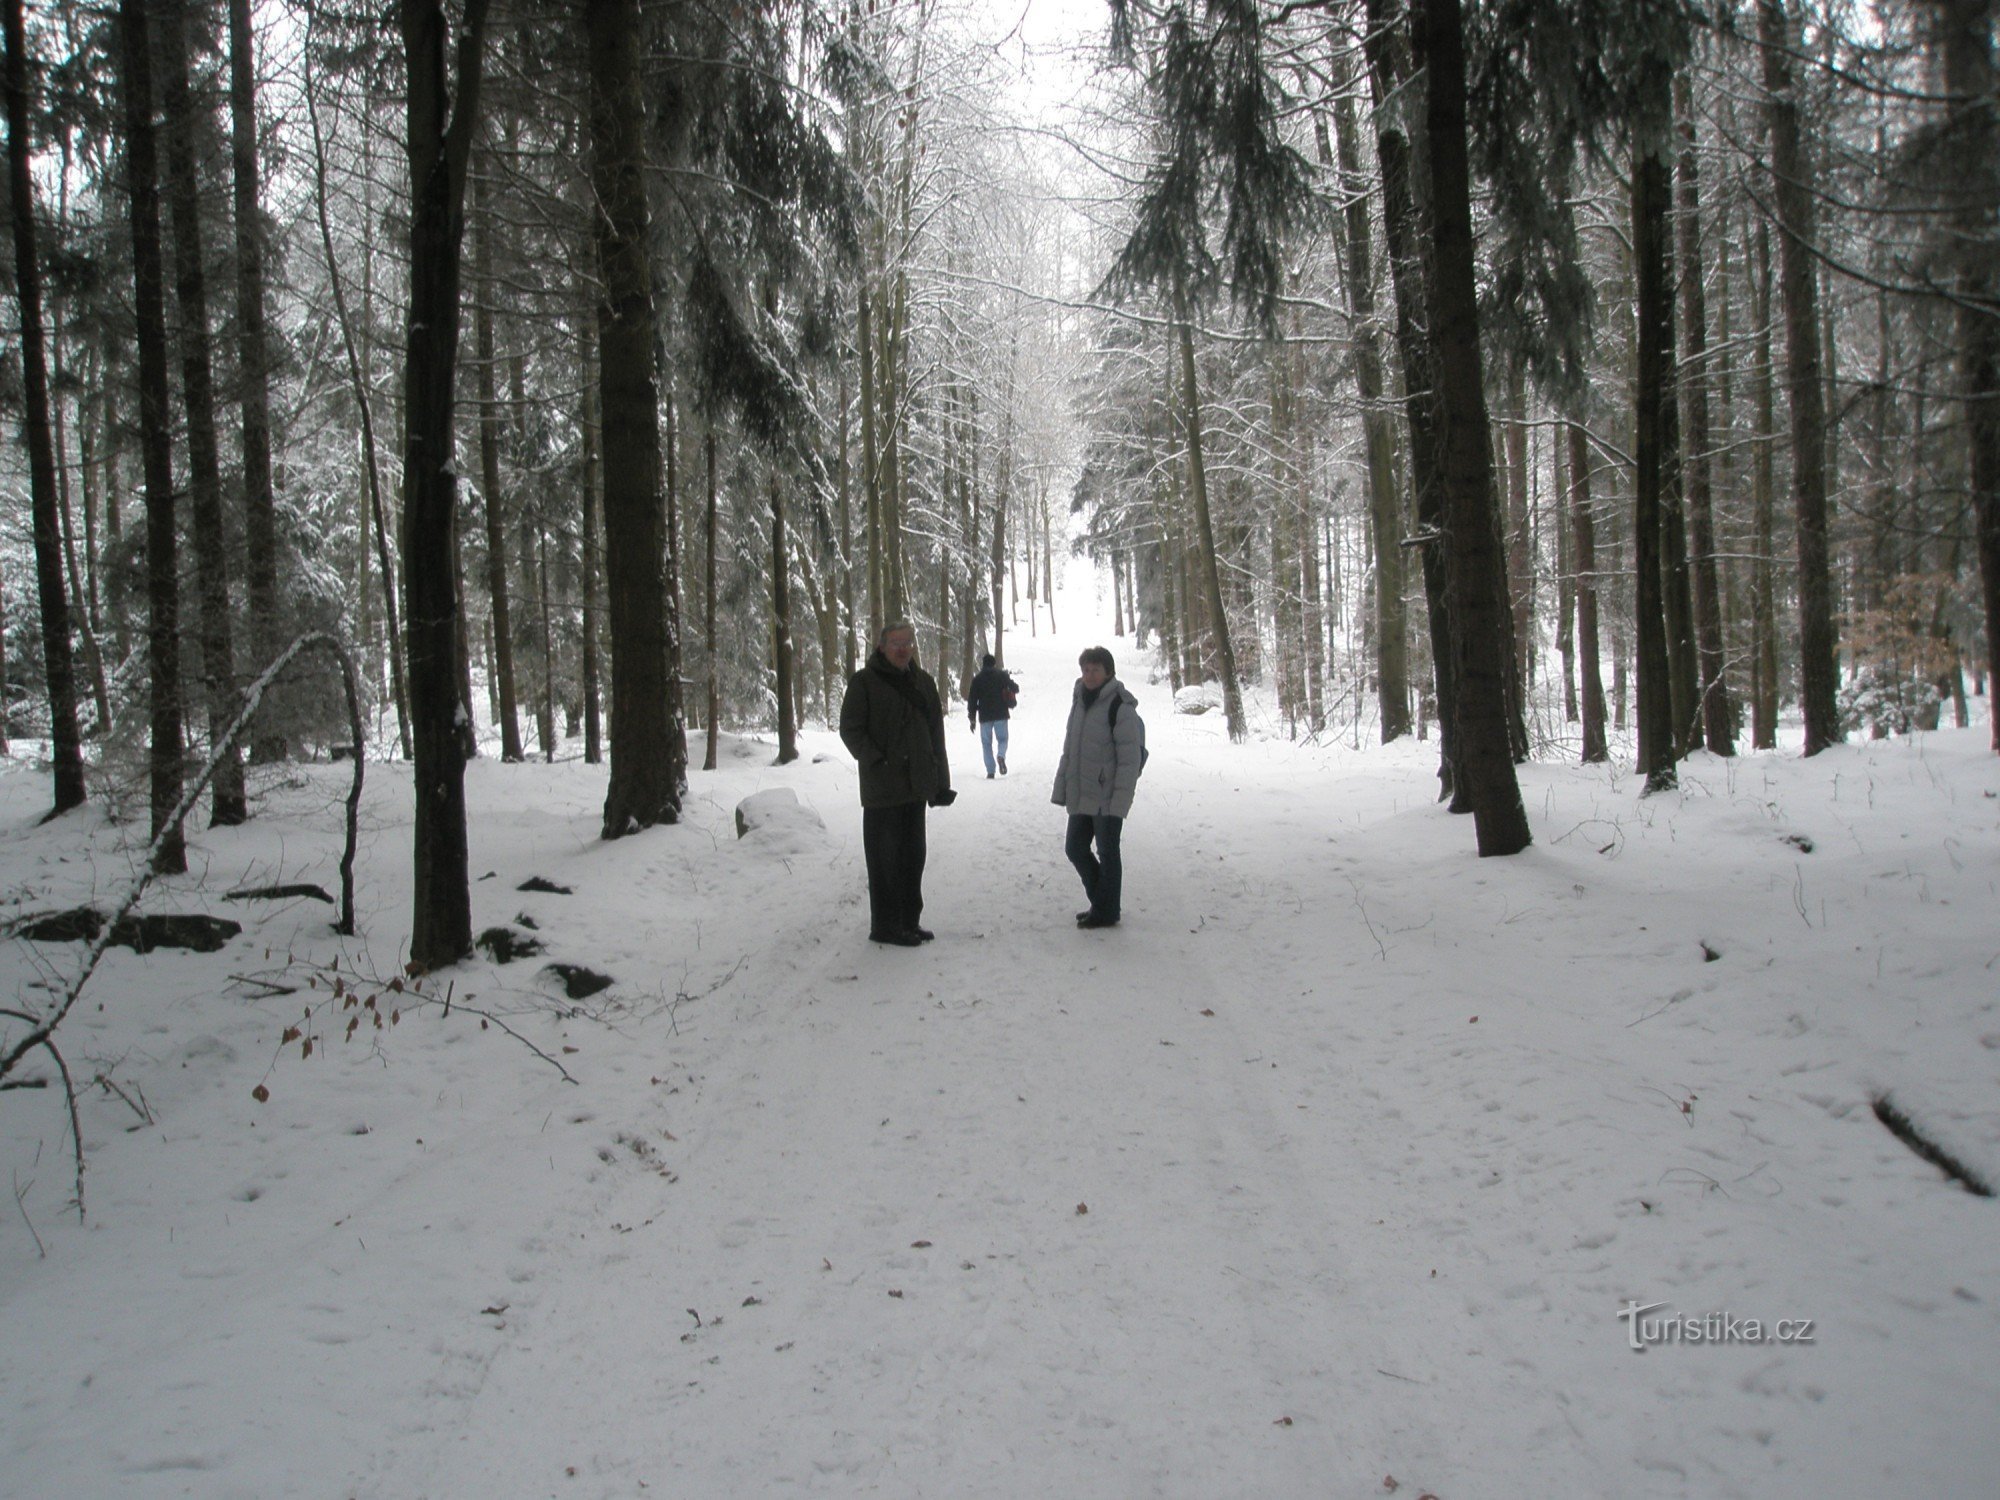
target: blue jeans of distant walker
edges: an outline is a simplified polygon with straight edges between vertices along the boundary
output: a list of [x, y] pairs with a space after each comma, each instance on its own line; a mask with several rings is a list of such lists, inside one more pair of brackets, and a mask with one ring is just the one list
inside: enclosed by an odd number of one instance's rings
[[1065, 854], [1078, 872], [1089, 900], [1091, 915], [1102, 921], [1119, 920], [1122, 891], [1122, 859], [1120, 847], [1123, 818], [1107, 815], [1073, 814], [1068, 818]]
[[994, 774], [996, 766], [996, 745], [999, 760], [1004, 761], [1007, 754], [1009, 726], [1007, 719], [982, 722], [979, 727], [981, 746], [987, 773], [990, 778]]

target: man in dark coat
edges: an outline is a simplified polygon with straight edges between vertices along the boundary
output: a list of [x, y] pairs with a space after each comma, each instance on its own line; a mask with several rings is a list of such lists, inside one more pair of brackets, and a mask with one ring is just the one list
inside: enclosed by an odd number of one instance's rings
[[949, 805], [957, 794], [951, 789], [939, 693], [933, 679], [913, 663], [915, 632], [911, 623], [898, 621], [886, 624], [866, 665], [849, 679], [840, 714], [840, 737], [859, 763], [864, 845], [870, 892], [871, 941], [910, 948], [935, 936], [921, 925], [923, 872], [926, 860], [926, 807]]
[[1009, 720], [1018, 685], [1004, 668], [997, 666], [991, 653], [982, 657], [982, 667], [972, 680], [967, 693], [969, 726], [979, 734], [988, 780], [995, 776], [997, 746], [998, 775], [1006, 776]]

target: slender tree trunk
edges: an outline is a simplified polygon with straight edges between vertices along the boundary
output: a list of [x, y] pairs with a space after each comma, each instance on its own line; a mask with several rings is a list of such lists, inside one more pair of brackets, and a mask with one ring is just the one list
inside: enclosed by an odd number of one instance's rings
[[1626, 728], [1629, 720], [1630, 687], [1628, 667], [1629, 655], [1627, 637], [1618, 616], [1614, 611], [1612, 630], [1612, 719], [1614, 728], [1622, 733]]
[[1752, 651], [1757, 685], [1752, 704], [1752, 737], [1755, 750], [1774, 750], [1780, 701], [1775, 594], [1775, 359], [1773, 347], [1773, 280], [1768, 229], [1760, 222], [1755, 236], [1756, 260], [1752, 283], [1753, 317], [1757, 325], [1757, 360], [1752, 384], [1755, 418], [1752, 481], [1755, 562], [1752, 581]]
[[[187, 416], [190, 507], [198, 589], [201, 651], [210, 746], [217, 746], [239, 709], [234, 663], [218, 436], [196, 154], [197, 120], [188, 71], [186, 0], [173, 0], [158, 7], [168, 181], [172, 212], [183, 395]], [[232, 826], [244, 822], [247, 812], [240, 750], [233, 743], [225, 748], [211, 785], [213, 825]]]
[[539, 582], [541, 661], [543, 680], [537, 723], [539, 745], [546, 763], [553, 763], [556, 754], [555, 737], [554, 635], [546, 528], [538, 520], [535, 528]]
[[1004, 636], [1008, 615], [1003, 607], [1009, 554], [1006, 546], [1007, 526], [1013, 478], [1013, 409], [1015, 360], [1018, 350], [1017, 342], [1010, 345], [1007, 382], [995, 490], [995, 499], [990, 551], [992, 633], [991, 648], [997, 663], [1005, 664]]
[[870, 506], [875, 521], [874, 540], [879, 553], [880, 608], [886, 621], [907, 619], [908, 607], [907, 575], [903, 548], [899, 403], [900, 388], [898, 299], [890, 294], [873, 322], [873, 363], [863, 363], [864, 379], [872, 374], [870, 406], [876, 429], [868, 467], [874, 480]]
[[1636, 278], [1636, 340], [1634, 562], [1638, 687], [1638, 765], [1648, 794], [1677, 785], [1677, 716], [1671, 677], [1671, 629], [1666, 600], [1664, 503], [1671, 429], [1666, 412], [1672, 355], [1672, 304], [1665, 243], [1668, 230], [1669, 187], [1664, 135], [1666, 79], [1653, 79], [1651, 110], [1642, 105], [1632, 168], [1632, 239]]
[[151, 836], [157, 843], [155, 873], [183, 873], [186, 869], [184, 836], [173, 816], [181, 797], [183, 764], [176, 520], [172, 465], [164, 272], [151, 61], [152, 50], [143, 0], [120, 0], [120, 22], [129, 208], [132, 223], [141, 433], [145, 497], [149, 616], [148, 633], [151, 709], [149, 761]]
[[[1722, 630], [1723, 680], [1728, 691], [1732, 740], [1745, 729], [1743, 687], [1731, 685], [1730, 665], [1747, 663], [1745, 563], [1750, 547], [1739, 502], [1744, 492], [1739, 477], [1741, 462], [1738, 450], [1743, 427], [1736, 405], [1737, 370], [1739, 359], [1735, 311], [1739, 294], [1727, 208], [1718, 201], [1711, 215], [1716, 227], [1716, 342], [1711, 363], [1716, 414], [1712, 434], [1715, 451], [1712, 506]], [[1746, 675], [1738, 668], [1738, 683]]]
[[911, 596], [904, 531], [907, 514], [902, 413], [907, 409], [903, 398], [907, 389], [907, 283], [899, 272], [896, 279], [897, 293], [889, 299], [889, 314], [877, 331], [882, 343], [877, 368], [884, 422], [880, 446], [884, 505], [882, 538], [885, 554], [886, 607], [891, 618], [909, 619]]
[[[108, 378], [109, 357], [101, 350], [98, 362], [101, 386], [102, 479], [105, 550], [121, 546], [123, 533], [123, 503], [120, 456], [124, 443], [115, 381]], [[134, 650], [126, 590], [107, 587], [104, 592], [106, 614], [115, 660], [124, 663]], [[107, 329], [102, 337], [107, 348], [113, 336]]]
[[1113, 633], [1115, 637], [1123, 638], [1127, 629], [1124, 582], [1122, 570], [1115, 549], [1109, 557], [1113, 591], [1114, 612]]
[[1707, 750], [1724, 757], [1735, 753], [1733, 719], [1724, 678], [1723, 630], [1711, 485], [1712, 468], [1706, 311], [1701, 244], [1701, 203], [1696, 155], [1696, 128], [1688, 85], [1684, 77], [1676, 82], [1681, 150], [1679, 165], [1679, 267], [1686, 356], [1682, 380], [1682, 404], [1685, 415], [1686, 457], [1683, 467], [1690, 535], [1701, 723]]
[[[93, 688], [103, 690], [105, 609], [101, 562], [102, 550], [98, 521], [109, 448], [108, 438], [100, 448], [100, 436], [91, 413], [102, 408], [86, 396], [77, 403], [78, 452], [84, 538], [83, 559], [85, 588], [82, 603], [90, 633], [98, 642], [98, 681]], [[85, 386], [103, 381], [103, 372], [97, 367], [93, 351], [85, 351]], [[108, 691], [99, 705], [100, 722], [110, 727]]]
[[1449, 799], [1454, 811], [1469, 810], [1458, 768], [1457, 681], [1443, 536], [1445, 523], [1428, 308], [1431, 296], [1422, 248], [1429, 238], [1417, 193], [1427, 175], [1424, 156], [1410, 133], [1424, 119], [1424, 108], [1406, 103], [1405, 92], [1424, 88], [1403, 48], [1402, 35], [1389, 0], [1367, 0], [1368, 26], [1365, 42], [1377, 127], [1377, 154], [1382, 176], [1384, 233], [1397, 309], [1397, 343], [1404, 373], [1404, 413], [1408, 430], [1411, 477], [1432, 655], [1440, 740], [1440, 800]]
[[469, 0], [457, 35], [457, 98], [449, 98], [446, 51], [450, 30], [438, 0], [401, 0], [401, 24], [408, 64], [408, 149], [411, 191], [411, 278], [405, 380], [407, 410], [404, 467], [404, 580], [415, 763], [414, 883], [411, 961], [428, 970], [454, 963], [471, 950], [464, 772], [470, 704], [462, 698], [461, 600], [456, 556], [454, 418], [465, 186], [481, 81], [486, 0]]
[[[96, 720], [93, 732], [101, 738], [112, 729], [109, 693], [89, 591], [86, 587], [88, 560], [80, 565], [73, 523], [67, 437], [63, 403], [59, 398], [51, 403], [53, 449], [57, 458], [58, 511], [67, 576], [70, 619], [81, 648], [84, 672], [93, 697]], [[56, 322], [53, 341], [57, 351], [56, 381], [59, 386], [65, 382], [60, 353], [63, 341], [60, 320]], [[86, 549], [88, 545], [89, 495], [85, 488]]]
[[475, 376], [479, 409], [478, 434], [486, 547], [486, 580], [491, 613], [495, 692], [504, 763], [517, 763], [525, 759], [519, 729], [511, 603], [506, 564], [506, 530], [499, 458], [502, 421], [497, 389], [493, 302], [499, 292], [493, 270], [492, 230], [483, 175], [472, 174], [473, 206], [471, 220], [474, 261]]
[[1177, 281], [1174, 291], [1174, 312], [1178, 334], [1181, 370], [1182, 419], [1187, 449], [1187, 470], [1198, 535], [1203, 582], [1211, 616], [1211, 635], [1222, 684], [1227, 730], [1231, 741], [1240, 743], [1248, 737], [1231, 635], [1223, 595], [1210, 506], [1202, 441], [1202, 413], [1192, 338], [1192, 312], [1184, 290]]
[[674, 720], [678, 723], [683, 713], [679, 699], [679, 675], [682, 605], [679, 577], [681, 557], [678, 404], [667, 371], [663, 370], [661, 378], [665, 393], [663, 434], [665, 454], [664, 505], [666, 554], [665, 589], [669, 651], [668, 685]]
[[[408, 760], [414, 755], [396, 578], [373, 419], [373, 406], [354, 319], [347, 303], [340, 263], [333, 244], [328, 200], [327, 153], [319, 122], [310, 72], [303, 92], [314, 143], [315, 206], [328, 277], [360, 425], [368, 511], [362, 523], [364, 549], [371, 523], [381, 588], [401, 754]], [[364, 281], [364, 313], [368, 303]]]
[[1271, 593], [1275, 643], [1274, 679], [1280, 711], [1288, 737], [1296, 737], [1304, 715], [1301, 629], [1302, 561], [1295, 552], [1296, 527], [1288, 523], [1298, 490], [1297, 458], [1301, 424], [1284, 343], [1267, 350], [1267, 368], [1270, 393], [1270, 446], [1273, 471], [1269, 533]]
[[1170, 690], [1177, 695], [1187, 680], [1184, 670], [1183, 642], [1186, 625], [1186, 604], [1179, 586], [1180, 566], [1172, 522], [1175, 509], [1165, 475], [1168, 470], [1158, 451], [1158, 432], [1150, 416], [1144, 428], [1147, 451], [1147, 473], [1152, 476], [1149, 488], [1152, 522], [1157, 534], [1160, 589], [1160, 609], [1158, 621], [1160, 653], [1168, 669]]
[[852, 476], [850, 403], [847, 381], [847, 364], [843, 359], [840, 369], [839, 420], [837, 473], [838, 489], [838, 570], [842, 625], [840, 655], [842, 678], [851, 676], [857, 664], [857, 610], [855, 592], [854, 539], [852, 504]]
[[583, 497], [581, 663], [586, 763], [594, 765], [602, 761], [600, 702], [601, 696], [598, 629], [602, 585], [598, 520], [601, 504], [602, 480], [599, 445], [601, 429], [595, 373], [597, 365], [593, 319], [584, 318], [579, 326], [583, 461]]
[[[270, 361], [265, 307], [264, 222], [261, 201], [256, 108], [254, 39], [249, 0], [228, 0], [233, 204], [235, 221], [237, 342], [239, 366], [246, 543], [246, 580], [249, 604], [251, 657], [260, 673], [284, 649], [278, 607], [275, 507], [270, 446], [269, 377]], [[285, 735], [265, 725], [252, 740], [253, 764], [283, 760], [289, 752]]]
[[1567, 499], [1568, 490], [1564, 475], [1565, 443], [1560, 436], [1551, 442], [1550, 516], [1554, 525], [1557, 592], [1557, 627], [1556, 648], [1560, 662], [1564, 724], [1577, 723], [1580, 718], [1575, 669], [1575, 578]]
[[[1318, 527], [1311, 489], [1313, 442], [1309, 432], [1300, 458], [1301, 468], [1292, 520], [1295, 525], [1304, 592], [1302, 623], [1306, 709], [1309, 732], [1316, 736], [1325, 729], [1325, 625], [1317, 544]], [[1409, 701], [1407, 623], [1407, 607], [1401, 582], [1396, 585], [1396, 603], [1401, 631], [1400, 657], [1403, 686], [1401, 701], [1407, 719]], [[1397, 699], [1392, 686], [1386, 700], [1392, 711]], [[1393, 684], [1397, 663], [1392, 660], [1387, 669]], [[1398, 538], [1397, 567], [1405, 564]]]
[[[11, 753], [10, 739], [11, 729], [11, 706], [3, 687], [8, 679], [7, 674], [4, 629], [0, 629], [0, 756]], [[4, 573], [0, 573], [0, 622], [5, 620], [5, 600]], [[7, 0], [8, 4], [18, 13], [19, 0]]]
[[1216, 673], [1212, 659], [1212, 634], [1209, 626], [1204, 592], [1197, 581], [1197, 561], [1188, 534], [1190, 527], [1182, 485], [1177, 474], [1175, 489], [1175, 546], [1179, 593], [1183, 605], [1182, 658], [1182, 675], [1184, 683], [1201, 684], [1215, 680]]
[[2000, 204], [2000, 180], [1996, 180], [1996, 158], [2000, 156], [1992, 110], [1995, 85], [1993, 0], [1939, 0], [1949, 114], [1961, 160], [1974, 164], [1955, 207], [1963, 248], [1957, 273], [1959, 298], [1956, 310], [1959, 370], [1969, 438], [1969, 462], [1987, 642], [1987, 692], [1992, 747], [2000, 752], [2000, 645], [2000, 313], [1990, 261], [1990, 240]]
[[[1677, 760], [1689, 754], [1700, 742], [1699, 676], [1682, 449], [1675, 316], [1676, 258], [1671, 230], [1673, 185], [1670, 146], [1663, 146], [1661, 223], [1659, 231], [1660, 291], [1666, 302], [1665, 320], [1660, 329], [1659, 445], [1659, 538], [1663, 609], [1666, 623], [1672, 739]], [[1663, 115], [1658, 130], [1671, 132], [1671, 115]]]
[[[1343, 90], [1334, 103], [1336, 149], [1346, 201], [1346, 276], [1343, 281], [1354, 343], [1354, 372], [1361, 405], [1375, 571], [1376, 669], [1383, 744], [1411, 733], [1408, 676], [1403, 534], [1394, 463], [1394, 441], [1384, 395], [1386, 385], [1375, 308], [1372, 233], [1351, 97]], [[1308, 590], [1313, 635], [1319, 630], [1316, 585]], [[1307, 574], [1317, 584], [1317, 567], [1308, 565]], [[1343, 53], [1336, 59], [1345, 76]]]
[[1582, 762], [1593, 763], [1608, 760], [1605, 696], [1600, 667], [1600, 629], [1594, 513], [1590, 493], [1590, 464], [1586, 432], [1580, 423], [1568, 424], [1571, 532], [1575, 556], [1575, 582], [1581, 704]]
[[664, 675], [667, 699], [669, 755], [676, 817], [687, 792], [686, 706], [682, 690], [683, 644], [684, 639], [680, 572], [682, 565], [677, 435], [677, 404], [674, 397], [664, 342], [656, 342], [656, 377], [664, 394], [665, 438], [664, 520], [665, 549], [662, 594], [666, 656]]
[[1530, 752], [1527, 724], [1527, 692], [1536, 669], [1532, 628], [1534, 593], [1534, 524], [1528, 453], [1527, 403], [1524, 371], [1517, 366], [1509, 370], [1506, 395], [1508, 410], [1503, 448], [1505, 456], [1503, 488], [1508, 501], [1498, 514], [1503, 528], [1505, 577], [1509, 604], [1507, 627], [1509, 631], [1508, 719], [1511, 753], [1516, 764], [1526, 763]]
[[961, 600], [961, 679], [969, 685], [979, 654], [979, 609], [983, 600], [979, 575], [983, 522], [978, 481], [976, 411], [969, 398], [962, 397], [960, 433], [962, 456], [960, 504], [960, 523], [964, 557]]
[[885, 555], [883, 532], [884, 513], [878, 430], [872, 288], [868, 274], [861, 277], [858, 298], [858, 334], [863, 490], [865, 500], [868, 555], [868, 590], [870, 605], [869, 642], [878, 640], [887, 618], [884, 613]]
[[704, 443], [706, 464], [704, 619], [706, 680], [706, 744], [703, 770], [714, 771], [718, 764], [720, 695], [717, 644], [717, 573], [716, 560], [718, 503], [717, 451], [712, 421], [705, 429]]
[[1039, 618], [1036, 607], [1038, 595], [1035, 550], [1038, 519], [1034, 504], [1030, 502], [1023, 506], [1024, 528], [1021, 540], [1022, 549], [1016, 564], [1026, 566], [1028, 615], [1031, 640], [1039, 635]]
[[774, 676], [778, 738], [777, 764], [783, 765], [798, 758], [796, 722], [793, 701], [793, 656], [790, 566], [786, 539], [783, 494], [774, 467], [768, 478], [771, 525], [772, 605]]
[[1534, 602], [1533, 537], [1527, 451], [1527, 404], [1525, 370], [1516, 363], [1507, 370], [1505, 390], [1506, 407], [1502, 425], [1505, 468], [1507, 562], [1515, 689], [1512, 700], [1521, 702], [1528, 684], [1535, 679], [1536, 664], [1533, 659], [1533, 624]]
[[1814, 209], [1791, 64], [1794, 31], [1784, 0], [1758, 0], [1759, 39], [1762, 45], [1774, 196], [1779, 231], [1779, 280], [1786, 327], [1787, 386], [1791, 410], [1792, 484], [1798, 539], [1801, 697], [1805, 721], [1804, 753], [1809, 756], [1843, 740], [1837, 705], [1838, 666], [1828, 535], [1827, 441], [1814, 257]]
[[1433, 319], [1448, 570], [1457, 672], [1460, 767], [1468, 786], [1481, 857], [1517, 853], [1532, 842], [1514, 768], [1506, 697], [1510, 656], [1508, 600], [1493, 487], [1490, 429], [1482, 380], [1467, 151], [1465, 62], [1458, 0], [1424, 0], [1424, 52], [1431, 79], [1427, 104], [1434, 256]]
[[6, 64], [6, 106], [17, 298], [19, 306], [25, 425], [29, 456], [31, 503], [45, 670], [50, 704], [53, 772], [52, 817], [84, 803], [86, 794], [76, 707], [69, 602], [64, 588], [55, 453], [51, 433], [47, 359], [33, 200], [25, 27], [21, 0], [5, 0]]
[[596, 235], [605, 294], [598, 310], [601, 363], [605, 515], [613, 657], [609, 784], [602, 833], [608, 839], [679, 818], [679, 767], [674, 763], [669, 702], [664, 517], [651, 266], [648, 258], [649, 214], [644, 177], [644, 109], [640, 70], [642, 33], [637, 0], [586, 0], [591, 86], [592, 179], [597, 203]]
[[1048, 608], [1051, 633], [1057, 633], [1057, 624], [1053, 601], [1052, 562], [1052, 539], [1053, 526], [1048, 507], [1048, 495], [1045, 485], [1040, 494], [1040, 505], [1042, 517], [1041, 536], [1042, 553], [1041, 558], [1043, 593]]

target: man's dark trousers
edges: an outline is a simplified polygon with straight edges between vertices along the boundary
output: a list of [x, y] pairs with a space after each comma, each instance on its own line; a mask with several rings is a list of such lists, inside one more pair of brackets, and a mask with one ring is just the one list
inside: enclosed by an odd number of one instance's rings
[[927, 854], [925, 803], [915, 801], [886, 807], [863, 808], [863, 833], [871, 912], [871, 931], [877, 933], [908, 932], [918, 927], [923, 905], [922, 880]]

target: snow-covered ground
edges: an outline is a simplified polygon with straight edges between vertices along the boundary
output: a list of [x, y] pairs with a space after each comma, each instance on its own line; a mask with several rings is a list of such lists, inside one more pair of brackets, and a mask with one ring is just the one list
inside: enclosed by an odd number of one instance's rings
[[[2000, 1464], [2000, 1211], [1911, 1154], [1870, 1108], [1880, 1093], [1988, 1180], [2000, 1180], [2000, 767], [1979, 727], [1828, 752], [1693, 760], [1678, 793], [1644, 800], [1628, 771], [1547, 764], [1523, 770], [1536, 844], [1516, 859], [1478, 861], [1469, 824], [1434, 806], [1432, 747], [1229, 746], [1218, 714], [1178, 718], [1127, 642], [1112, 644], [1147, 716], [1152, 754], [1127, 835], [1124, 926], [1086, 934], [1048, 787], [1076, 653], [1093, 633], [1008, 639], [1023, 692], [1006, 779], [985, 780], [962, 716], [950, 721], [958, 804], [933, 815], [925, 949], [869, 946], [853, 765], [824, 730], [782, 769], [765, 742], [727, 740], [722, 771], [695, 774], [686, 822], [609, 844], [595, 838], [603, 768], [475, 763], [469, 777], [475, 928], [533, 921], [542, 956], [467, 963], [418, 995], [387, 992], [409, 930], [409, 771], [371, 764], [359, 874], [361, 937], [336, 939], [321, 903], [228, 901], [240, 884], [311, 881], [335, 891], [342, 767], [259, 774], [253, 823], [194, 835], [190, 876], [153, 887], [145, 908], [230, 915], [245, 931], [216, 955], [112, 950], [60, 1040], [84, 1091], [88, 1219], [78, 1225], [59, 1093], [0, 1093], [0, 1158], [19, 1206], [0, 1206], [0, 1494], [22, 1497], [1176, 1496], [1839, 1496], [1992, 1494]], [[0, 888], [8, 917], [112, 897], [129, 873], [135, 832], [92, 808], [45, 829], [46, 777], [13, 764], [0, 774]], [[74, 972], [81, 944], [2, 942], [9, 1008]], [[814, 814], [734, 836], [739, 801], [782, 786]], [[542, 970], [552, 960], [599, 968], [616, 983], [573, 1003]], [[335, 977], [401, 1020], [378, 1030], [329, 995]], [[1746, 1342], [1748, 1321], [1810, 1320], [1809, 1341]], [[1682, 1338], [1635, 1351], [1634, 1303], [1651, 1333]]]

